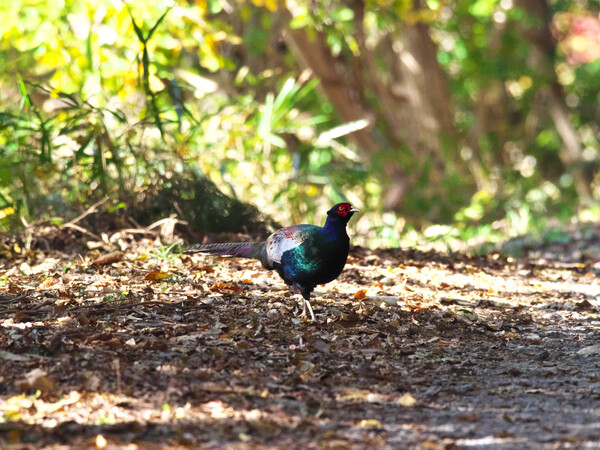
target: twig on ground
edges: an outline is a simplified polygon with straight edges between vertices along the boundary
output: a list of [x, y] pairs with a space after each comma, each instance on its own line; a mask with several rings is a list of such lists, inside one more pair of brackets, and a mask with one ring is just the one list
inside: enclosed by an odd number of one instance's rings
[[71, 228], [76, 230], [86, 235], [90, 236], [99, 241], [103, 241], [103, 239], [99, 236], [89, 231], [84, 228], [74, 224], [68, 223], [62, 225], [58, 228]]
[[76, 224], [78, 222], [89, 215], [96, 212], [97, 208], [98, 207], [108, 201], [108, 197], [105, 197], [105, 198], [97, 202], [80, 215], [72, 220], [60, 226], [59, 228], [65, 227]]

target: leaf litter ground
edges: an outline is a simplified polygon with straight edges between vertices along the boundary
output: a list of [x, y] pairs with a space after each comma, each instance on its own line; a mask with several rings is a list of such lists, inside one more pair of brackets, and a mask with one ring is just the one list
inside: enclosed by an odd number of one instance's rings
[[589, 255], [575, 262], [556, 258], [511, 260], [497, 254], [485, 257], [417, 251], [352, 249], [347, 266], [337, 281], [318, 287], [312, 301], [318, 322], [297, 321], [298, 298], [292, 296], [276, 274], [263, 271], [258, 262], [201, 256], [180, 258], [164, 251], [156, 240], [120, 236], [105, 240], [121, 247], [114, 253], [48, 250], [0, 260], [0, 447], [20, 448], [67, 446], [107, 448], [165, 447], [244, 448], [562, 448], [600, 445], [600, 339], [598, 311], [600, 304], [600, 263]]

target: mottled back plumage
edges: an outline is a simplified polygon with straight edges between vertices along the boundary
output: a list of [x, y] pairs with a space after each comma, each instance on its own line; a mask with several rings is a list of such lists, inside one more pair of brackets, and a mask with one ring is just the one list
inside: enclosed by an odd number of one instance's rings
[[315, 285], [327, 283], [337, 278], [343, 270], [349, 252], [349, 239], [345, 229], [348, 221], [357, 210], [347, 203], [339, 203], [327, 212], [328, 216], [324, 227], [303, 224], [284, 228], [275, 232], [264, 242], [223, 243], [194, 245], [185, 250], [184, 253], [205, 253], [216, 255], [259, 259], [264, 267], [270, 270], [275, 269], [292, 290], [301, 294], [305, 300], [303, 313], [305, 317], [307, 306], [313, 320], [315, 320], [309, 300]]

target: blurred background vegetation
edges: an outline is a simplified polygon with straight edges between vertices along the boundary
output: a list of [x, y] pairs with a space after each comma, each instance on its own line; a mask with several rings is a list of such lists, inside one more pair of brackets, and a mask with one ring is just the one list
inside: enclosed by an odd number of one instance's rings
[[353, 224], [356, 243], [378, 246], [396, 246], [421, 240], [495, 242], [547, 226], [550, 220], [599, 220], [600, 23], [598, 2], [582, 0], [292, 0], [130, 0], [16, 0], [0, 3], [0, 231], [12, 230], [37, 220], [67, 220], [108, 195], [108, 210], [147, 223], [174, 213], [201, 231], [249, 231], [248, 225], [266, 215], [283, 224], [320, 221], [331, 204], [345, 198], [363, 211]]

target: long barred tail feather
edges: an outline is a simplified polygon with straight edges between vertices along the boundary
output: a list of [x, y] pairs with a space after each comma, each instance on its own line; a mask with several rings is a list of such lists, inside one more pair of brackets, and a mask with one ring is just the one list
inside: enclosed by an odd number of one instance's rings
[[187, 254], [202, 253], [216, 255], [249, 258], [259, 259], [265, 268], [272, 268], [272, 263], [268, 257], [265, 243], [263, 242], [258, 243], [254, 242], [244, 242], [240, 243], [225, 243], [203, 244], [196, 244], [189, 247], [182, 252]]
[[183, 251], [185, 253], [206, 253], [216, 255], [243, 257], [252, 257], [252, 253], [259, 244], [252, 242], [245, 242], [241, 243], [226, 243], [204, 244], [196, 244]]

